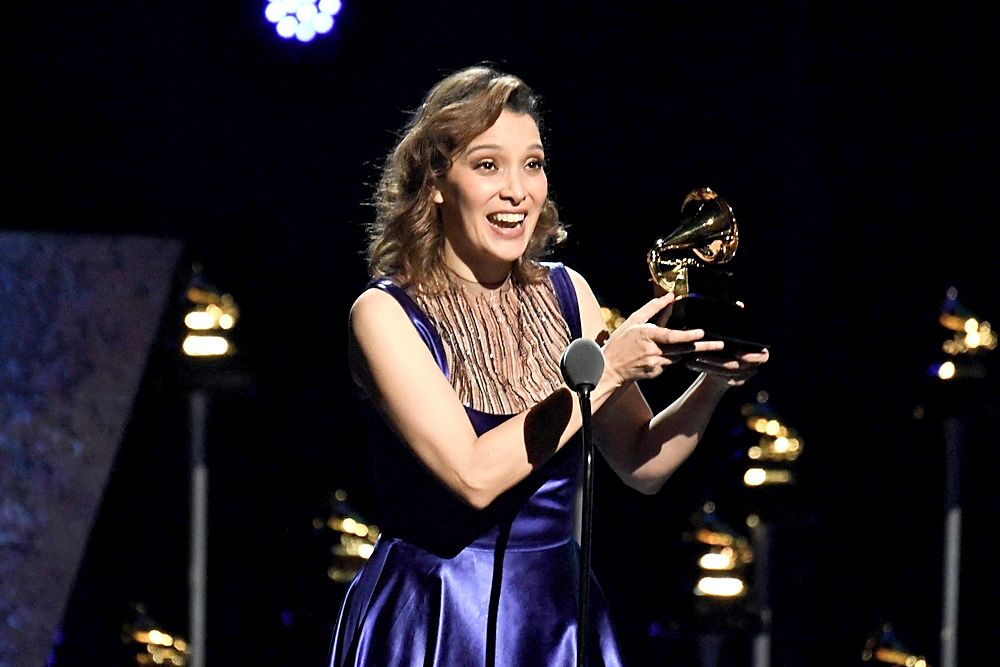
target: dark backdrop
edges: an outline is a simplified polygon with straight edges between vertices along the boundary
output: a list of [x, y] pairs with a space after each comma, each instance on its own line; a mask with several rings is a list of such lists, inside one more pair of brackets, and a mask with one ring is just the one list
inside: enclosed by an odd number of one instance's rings
[[[776, 580], [776, 660], [785, 664], [852, 664], [869, 632], [887, 619], [916, 651], [935, 657], [938, 641], [944, 453], [932, 384], [925, 375], [947, 333], [935, 320], [949, 286], [982, 318], [999, 320], [992, 225], [996, 149], [996, 26], [977, 3], [919, 7], [907, 3], [526, 3], [346, 2], [333, 34], [308, 45], [278, 41], [256, 3], [57, 3], [18, 6], [7, 90], [8, 228], [180, 238], [213, 281], [234, 294], [241, 307], [240, 351], [255, 380], [254, 391], [220, 398], [212, 415], [212, 545], [210, 654], [223, 664], [259, 660], [302, 665], [321, 662], [341, 590], [325, 579], [325, 547], [311, 530], [330, 490], [344, 487], [362, 510], [373, 512], [357, 399], [349, 387], [344, 353], [346, 312], [367, 277], [360, 252], [372, 183], [406, 113], [437, 78], [453, 69], [486, 59], [525, 78], [545, 99], [550, 184], [571, 238], [555, 255], [585, 273], [606, 304], [629, 312], [649, 296], [643, 256], [653, 240], [670, 229], [686, 192], [708, 184], [730, 201], [742, 226], [742, 245], [735, 264], [742, 294], [773, 348], [773, 361], [751, 386], [730, 394], [713, 425], [716, 435], [655, 499], [632, 495], [599, 470], [594, 562], [618, 615], [626, 648], [637, 664], [685, 647], [688, 635], [677, 583], [687, 516], [712, 494], [724, 496], [738, 408], [760, 390], [806, 441], [799, 486], [777, 515], [784, 535]], [[148, 389], [137, 405], [62, 631], [63, 661], [107, 651], [126, 603], [140, 597], [183, 634], [186, 488], [183, 402]], [[995, 545], [987, 519], [998, 509], [988, 484], [996, 474], [996, 373], [960, 403], [972, 425], [967, 456], [962, 648], [968, 658], [989, 646], [980, 612], [968, 606], [998, 581], [986, 562]], [[141, 500], [168, 514], [160, 540], [125, 529]], [[679, 373], [647, 391], [662, 401], [689, 378]], [[134, 470], [161, 469], [154, 494]]]

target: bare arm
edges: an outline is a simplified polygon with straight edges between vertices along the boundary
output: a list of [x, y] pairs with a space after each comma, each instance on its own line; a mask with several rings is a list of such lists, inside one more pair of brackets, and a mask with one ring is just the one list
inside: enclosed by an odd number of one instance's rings
[[[391, 426], [430, 470], [460, 498], [472, 506], [482, 508], [523, 479], [569, 441], [581, 426], [582, 420], [578, 403], [565, 385], [535, 406], [477, 437], [463, 406], [405, 313], [392, 296], [374, 289], [363, 293], [352, 306], [349, 323], [351, 364], [356, 381], [369, 393]], [[622, 380], [605, 379], [590, 395], [595, 410], [606, 401]]]

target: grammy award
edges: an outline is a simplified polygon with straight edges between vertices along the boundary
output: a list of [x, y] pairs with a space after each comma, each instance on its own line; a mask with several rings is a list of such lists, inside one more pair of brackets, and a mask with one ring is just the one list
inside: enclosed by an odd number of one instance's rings
[[735, 257], [739, 242], [738, 227], [731, 206], [708, 187], [692, 190], [683, 201], [679, 225], [668, 235], [657, 240], [648, 253], [647, 260], [654, 284], [661, 290], [675, 294], [669, 321], [670, 328], [685, 329], [701, 328], [705, 330], [705, 340], [724, 340], [727, 352], [761, 351], [769, 345], [757, 342], [748, 322], [744, 303], [732, 296], [733, 273], [723, 267]]

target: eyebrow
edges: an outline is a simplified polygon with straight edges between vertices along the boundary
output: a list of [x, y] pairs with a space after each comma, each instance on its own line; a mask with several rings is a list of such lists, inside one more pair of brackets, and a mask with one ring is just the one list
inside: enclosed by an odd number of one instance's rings
[[[502, 146], [495, 144], [479, 144], [481, 145], [470, 146], [466, 151], [466, 153], [472, 153], [477, 151], [486, 149], [493, 150], [502, 150]], [[529, 150], [544, 150], [543, 146], [537, 143], [527, 146]]]

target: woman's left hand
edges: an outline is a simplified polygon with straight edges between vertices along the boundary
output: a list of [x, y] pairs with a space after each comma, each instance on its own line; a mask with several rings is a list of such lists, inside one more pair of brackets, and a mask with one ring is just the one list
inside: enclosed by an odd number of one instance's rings
[[728, 387], [740, 386], [756, 374], [762, 364], [767, 363], [769, 356], [769, 352], [766, 348], [759, 352], [750, 352], [738, 354], [734, 357], [724, 357], [709, 355], [692, 355], [685, 363], [690, 370], [706, 373], [708, 377]]

